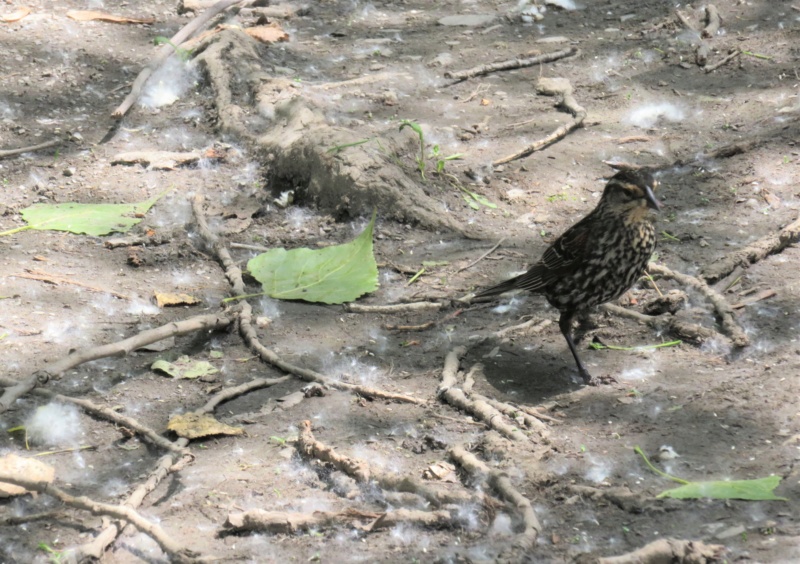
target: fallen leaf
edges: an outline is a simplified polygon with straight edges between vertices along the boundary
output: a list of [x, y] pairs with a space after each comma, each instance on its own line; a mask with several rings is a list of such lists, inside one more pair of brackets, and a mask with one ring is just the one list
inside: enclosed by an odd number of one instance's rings
[[22, 19], [31, 13], [30, 9], [26, 7], [20, 7], [10, 13], [0, 16], [1, 20], [7, 23], [13, 23], [18, 21]]
[[70, 18], [77, 21], [89, 21], [96, 20], [110, 23], [131, 24], [152, 24], [156, 22], [155, 18], [135, 18], [123, 16], [119, 16], [98, 11], [88, 10], [69, 10], [66, 15]]
[[201, 302], [201, 300], [187, 294], [179, 293], [170, 293], [154, 292], [158, 307], [163, 308], [163, 307], [187, 305], [195, 305]]
[[258, 26], [246, 28], [244, 30], [247, 34], [258, 41], [265, 43], [284, 42], [289, 40], [289, 36], [277, 23], [273, 23], [265, 26]]
[[215, 435], [240, 435], [244, 432], [242, 428], [238, 428], [227, 425], [220, 422], [210, 415], [204, 413], [203, 415], [192, 412], [172, 417], [168, 424], [168, 429], [176, 433], [178, 436], [191, 439]]
[[[8, 454], [0, 458], [0, 473], [36, 481], [43, 482], [52, 483], [55, 475], [55, 471], [53, 467], [35, 459], [21, 457], [14, 454]], [[28, 493], [28, 490], [19, 486], [0, 482], [0, 498], [22, 495]]]
[[487, 106], [491, 104], [491, 102], [489, 99], [483, 98], [482, 98], [480, 102], [480, 105], [483, 106]]
[[444, 461], [440, 461], [430, 465], [423, 473], [423, 478], [430, 480], [435, 480], [450, 483], [455, 483], [457, 479], [455, 472], [455, 466], [452, 464]]

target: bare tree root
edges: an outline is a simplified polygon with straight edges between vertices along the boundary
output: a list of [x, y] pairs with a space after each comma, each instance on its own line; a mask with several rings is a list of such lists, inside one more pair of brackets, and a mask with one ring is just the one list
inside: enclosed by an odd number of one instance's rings
[[162, 45], [157, 54], [139, 74], [133, 83], [131, 91], [122, 103], [112, 112], [112, 117], [119, 118], [123, 117], [138, 99], [147, 80], [165, 61], [175, 54], [177, 47], [202, 29], [213, 17], [234, 5], [241, 3], [244, 0], [221, 0], [212, 6], [190, 22], [171, 38], [169, 43]]
[[734, 346], [739, 347], [749, 346], [749, 339], [735, 319], [735, 313], [725, 298], [720, 294], [711, 288], [702, 280], [692, 276], [673, 271], [665, 266], [650, 263], [647, 270], [652, 274], [658, 274], [669, 279], [673, 279], [679, 283], [697, 290], [711, 303], [721, 322], [723, 332], [730, 337]]
[[216, 314], [207, 314], [176, 322], [172, 322], [157, 328], [144, 331], [127, 339], [118, 342], [78, 351], [50, 364], [14, 385], [6, 388], [4, 393], [0, 400], [0, 413], [9, 409], [17, 399], [31, 391], [38, 385], [44, 385], [50, 380], [79, 365], [97, 359], [115, 356], [124, 356], [141, 347], [166, 338], [204, 330], [217, 330], [228, 326], [232, 322], [231, 318]]
[[573, 94], [573, 88], [568, 79], [560, 78], [552, 78], [540, 77], [536, 89], [539, 94], [550, 96], [560, 96], [557, 107], [562, 108], [573, 115], [573, 120], [561, 126], [545, 137], [536, 141], [517, 153], [496, 160], [491, 164], [495, 166], [509, 162], [529, 155], [536, 151], [541, 150], [565, 137], [574, 130], [582, 126], [587, 114], [586, 110], [579, 104]]
[[571, 47], [558, 51], [540, 55], [524, 59], [517, 59], [482, 65], [461, 71], [449, 72], [444, 73], [445, 78], [451, 79], [459, 81], [500, 71], [511, 70], [530, 67], [540, 64], [552, 62], [564, 58], [574, 55], [579, 51], [576, 47]]
[[475, 456], [460, 445], [450, 449], [449, 455], [452, 461], [459, 465], [476, 480], [485, 481], [510, 505], [523, 524], [523, 530], [515, 536], [512, 546], [500, 556], [500, 560], [516, 561], [531, 550], [535, 544], [541, 530], [541, 526], [529, 500], [516, 489], [505, 474], [496, 470], [492, 470]]
[[446, 356], [440, 384], [437, 389], [437, 396], [448, 404], [469, 414], [509, 439], [516, 441], [534, 440], [519, 428], [505, 422], [505, 416], [514, 421], [519, 417], [528, 428], [534, 431], [543, 439], [547, 438], [547, 426], [530, 415], [502, 402], [492, 400], [469, 390], [470, 386], [465, 384], [463, 388], [458, 387], [458, 367], [460, 360], [466, 353], [466, 347], [460, 346], [450, 351]]
[[123, 505], [114, 505], [97, 502], [85, 496], [75, 497], [49, 483], [25, 479], [17, 476], [0, 473], [0, 482], [9, 483], [23, 487], [28, 490], [48, 495], [55, 498], [65, 505], [90, 512], [94, 515], [114, 517], [132, 523], [137, 529], [153, 538], [164, 552], [175, 562], [187, 563], [198, 562], [197, 553], [177, 543], [158, 525], [147, 520], [131, 507]]
[[715, 283], [729, 274], [738, 266], [746, 267], [759, 261], [773, 254], [779, 253], [789, 246], [800, 240], [800, 217], [776, 233], [762, 238], [742, 249], [735, 251], [716, 261], [703, 270], [702, 277], [709, 283]]
[[[418, 183], [406, 174], [395, 155], [416, 154], [420, 141], [406, 132], [390, 130], [373, 142], [342, 146], [354, 141], [352, 131], [329, 125], [322, 110], [289, 78], [271, 78], [264, 67], [259, 49], [264, 49], [242, 31], [227, 29], [210, 37], [198, 47], [197, 63], [207, 77], [212, 90], [220, 129], [250, 145], [269, 162], [267, 183], [277, 190], [294, 190], [296, 200], [314, 204], [338, 217], [351, 217], [370, 214], [376, 208], [384, 215], [403, 222], [418, 223], [431, 228], [444, 228], [473, 238], [481, 236], [477, 227], [464, 225], [443, 211], [441, 203], [427, 194]], [[262, 121], [280, 122], [280, 127], [264, 127]]]
[[3, 159], [21, 154], [40, 150], [58, 145], [63, 143], [61, 139], [53, 139], [46, 142], [31, 146], [13, 149], [0, 150], [0, 159]]
[[600, 307], [611, 314], [630, 319], [649, 326], [658, 331], [667, 331], [681, 339], [700, 344], [713, 339], [719, 339], [727, 342], [729, 338], [711, 329], [685, 320], [677, 316], [668, 314], [656, 316], [651, 316], [613, 304], [605, 304]]
[[716, 35], [722, 23], [722, 19], [717, 8], [712, 4], [708, 4], [705, 9], [706, 15], [706, 24], [701, 33], [703, 37], [710, 38]]
[[361, 484], [373, 482], [385, 490], [415, 494], [421, 497], [437, 508], [447, 504], [480, 503], [486, 503], [485, 495], [474, 496], [466, 492], [450, 491], [444, 490], [430, 486], [412, 477], [387, 473], [371, 468], [368, 462], [339, 454], [332, 448], [316, 440], [311, 429], [311, 422], [306, 420], [300, 423], [300, 432], [296, 445], [298, 452], [305, 458], [313, 458], [330, 463], [338, 470], [343, 472]]
[[512, 333], [520, 332], [526, 335], [532, 335], [537, 334], [553, 323], [548, 319], [542, 320], [533, 318], [520, 324], [504, 328], [493, 333], [494, 338], [502, 338], [506, 337]]
[[659, 564], [663, 563], [680, 564], [706, 564], [721, 561], [725, 547], [720, 545], [709, 545], [699, 541], [692, 541], [673, 539], [660, 539], [646, 545], [641, 548], [629, 553], [614, 557], [599, 558], [593, 561], [597, 564]]
[[317, 511], [310, 513], [275, 511], [269, 511], [261, 509], [252, 509], [244, 512], [229, 514], [226, 521], [224, 534], [237, 533], [248, 531], [263, 532], [294, 535], [301, 532], [355, 522], [360, 529], [365, 527], [360, 524], [366, 521], [373, 521], [378, 518], [380, 514], [348, 510], [339, 512]]

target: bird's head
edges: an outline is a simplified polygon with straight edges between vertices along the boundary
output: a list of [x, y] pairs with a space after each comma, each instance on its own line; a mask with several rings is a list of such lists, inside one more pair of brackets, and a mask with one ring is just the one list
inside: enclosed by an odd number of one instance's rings
[[659, 184], [648, 170], [620, 170], [608, 182], [603, 192], [602, 201], [612, 210], [617, 213], [628, 214], [633, 214], [637, 219], [645, 216], [648, 209], [660, 210], [661, 204], [655, 196], [654, 192]]

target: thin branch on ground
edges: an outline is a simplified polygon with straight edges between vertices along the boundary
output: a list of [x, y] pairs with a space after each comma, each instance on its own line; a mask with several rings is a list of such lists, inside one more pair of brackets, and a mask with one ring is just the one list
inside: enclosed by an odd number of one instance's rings
[[21, 154], [40, 150], [48, 148], [61, 144], [63, 141], [60, 139], [53, 139], [46, 142], [31, 146], [14, 149], [10, 149], [0, 150], [0, 159], [3, 159]]
[[397, 304], [379, 305], [375, 305], [351, 303], [344, 304], [345, 310], [352, 313], [382, 313], [386, 314], [407, 313], [426, 311], [438, 311], [444, 307], [444, 304], [440, 302], [432, 302], [425, 301], [421, 302], [403, 303]]
[[208, 314], [194, 317], [185, 320], [169, 323], [160, 327], [143, 331], [136, 335], [118, 342], [74, 352], [65, 357], [46, 366], [25, 379], [6, 389], [0, 400], [0, 413], [9, 409], [17, 399], [28, 393], [38, 385], [44, 385], [51, 379], [81, 364], [102, 358], [117, 356], [124, 356], [141, 347], [167, 338], [205, 330], [216, 330], [229, 326], [232, 320], [220, 314]]
[[496, 166], [524, 157], [543, 149], [565, 137], [574, 130], [581, 127], [588, 112], [577, 101], [573, 94], [573, 87], [567, 78], [552, 78], [540, 77], [536, 89], [539, 94], [550, 96], [560, 96], [557, 106], [573, 115], [573, 119], [569, 122], [560, 126], [547, 136], [532, 143], [517, 153], [495, 160], [492, 164]]
[[759, 261], [773, 254], [779, 253], [792, 244], [800, 241], [800, 217], [776, 233], [764, 237], [742, 249], [735, 251], [716, 261], [703, 270], [702, 276], [708, 283], [715, 283], [729, 274], [738, 266], [746, 267]]
[[484, 259], [493, 253], [506, 239], [502, 238], [493, 247], [476, 259], [465, 266], [458, 269], [455, 273], [459, 273], [468, 269], [477, 264]]
[[669, 279], [673, 279], [679, 283], [697, 290], [711, 303], [721, 322], [723, 332], [730, 338], [735, 347], [744, 347], [749, 345], [749, 339], [736, 321], [734, 312], [727, 300], [720, 294], [711, 288], [702, 280], [696, 277], [673, 271], [665, 266], [650, 263], [647, 270], [652, 274], [658, 274]]
[[596, 564], [653, 564], [660, 563], [691, 564], [722, 561], [722, 556], [726, 549], [721, 545], [711, 545], [698, 541], [692, 541], [673, 539], [658, 539], [636, 550], [619, 556], [600, 558], [596, 560]]
[[579, 51], [576, 47], [570, 47], [563, 50], [524, 59], [517, 59], [482, 65], [461, 71], [447, 72], [444, 73], [445, 78], [461, 81], [470, 78], [489, 74], [494, 72], [524, 68], [554, 61], [574, 55]]
[[306, 513], [283, 511], [269, 511], [261, 509], [252, 509], [244, 512], [229, 514], [225, 523], [225, 534], [236, 533], [247, 531], [266, 532], [277, 534], [295, 535], [301, 532], [328, 527], [335, 527], [344, 523], [358, 522], [360, 528], [365, 527], [359, 523], [377, 520], [381, 514], [349, 510], [339, 512], [331, 511], [316, 511], [312, 513]]
[[28, 279], [40, 281], [57, 286], [61, 284], [73, 285], [93, 292], [108, 294], [121, 299], [130, 300], [129, 296], [112, 291], [93, 286], [61, 276], [33, 269], [26, 269], [26, 273], [16, 274], [11, 274], [12, 277]]
[[220, 0], [190, 22], [175, 34], [167, 44], [162, 45], [157, 54], [139, 74], [135, 80], [129, 94], [121, 104], [112, 112], [112, 117], [117, 118], [123, 117], [138, 99], [149, 77], [168, 59], [175, 54], [176, 48], [202, 29], [214, 16], [245, 0]]
[[65, 505], [90, 512], [94, 515], [111, 517], [124, 520], [131, 523], [139, 530], [154, 539], [164, 552], [175, 562], [198, 562], [197, 553], [177, 543], [158, 525], [147, 520], [131, 507], [123, 505], [114, 505], [101, 503], [84, 496], [75, 497], [49, 483], [25, 479], [18, 476], [0, 473], [0, 482], [15, 484], [28, 490], [48, 495], [55, 498]]
[[285, 382], [291, 379], [290, 375], [284, 377], [268, 379], [266, 378], [257, 378], [239, 385], [222, 389], [211, 398], [207, 402], [203, 407], [194, 411], [199, 414], [213, 412], [218, 405], [231, 400], [255, 390], [274, 386]]
[[[133, 430], [135, 432], [156, 446], [183, 454], [185, 449], [177, 448], [175, 444], [141, 423], [134, 419], [120, 414], [112, 409], [100, 406], [86, 399], [81, 399], [59, 394], [43, 388], [37, 388], [32, 391], [32, 394], [47, 398], [52, 401], [64, 403], [70, 403], [79, 407], [85, 412], [98, 418], [113, 422], [115, 425]], [[14, 386], [13, 380], [0, 376], [0, 386]]]
[[712, 64], [703, 66], [704, 72], [708, 73], [712, 72], [717, 69], [734, 60], [741, 56], [742, 52], [741, 50], [737, 48], [727, 55], [718, 61]]
[[55, 511], [49, 511], [24, 515], [5, 515], [0, 518], [0, 526], [4, 527], [9, 526], [17, 526], [39, 521], [47, 521], [54, 522], [63, 520], [67, 518], [67, 514], [62, 511], [59, 510]]
[[464, 468], [475, 480], [485, 481], [511, 506], [523, 524], [523, 531], [515, 536], [511, 551], [520, 556], [528, 553], [534, 546], [541, 530], [541, 526], [529, 500], [514, 487], [509, 478], [504, 473], [490, 468], [462, 446], [458, 444], [449, 451], [450, 460]]

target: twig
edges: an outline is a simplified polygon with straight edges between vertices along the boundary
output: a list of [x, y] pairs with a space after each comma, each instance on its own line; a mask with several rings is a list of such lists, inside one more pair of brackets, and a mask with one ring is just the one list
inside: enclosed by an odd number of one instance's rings
[[709, 328], [693, 323], [672, 315], [650, 316], [612, 304], [605, 304], [600, 307], [608, 312], [618, 316], [627, 318], [649, 326], [658, 331], [668, 331], [683, 340], [699, 344], [715, 339], [722, 339], [727, 341], [726, 337]]
[[494, 167], [529, 155], [536, 151], [541, 150], [563, 138], [572, 131], [582, 126], [584, 120], [587, 114], [586, 110], [579, 104], [573, 95], [573, 88], [568, 79], [560, 78], [549, 78], [541, 77], [537, 84], [537, 93], [552, 96], [560, 96], [558, 106], [563, 108], [574, 116], [570, 122], [561, 126], [545, 137], [536, 141], [517, 153], [504, 157], [493, 162]]
[[158, 525], [147, 520], [132, 508], [124, 505], [114, 505], [97, 502], [85, 496], [75, 497], [49, 483], [25, 479], [18, 476], [0, 473], [0, 482], [9, 483], [23, 487], [28, 490], [48, 495], [71, 507], [88, 511], [94, 515], [112, 517], [130, 522], [138, 529], [155, 540], [163, 551], [175, 562], [198, 562], [197, 553], [186, 547], [182, 546], [175, 541]]
[[729, 254], [713, 263], [703, 271], [702, 277], [710, 283], [715, 283], [729, 274], [738, 266], [746, 267], [759, 261], [770, 255], [781, 252], [790, 245], [800, 240], [800, 217], [776, 233], [764, 237], [742, 249]]
[[404, 313], [426, 311], [439, 311], [445, 304], [438, 302], [426, 302], [418, 302], [394, 304], [382, 305], [374, 305], [351, 303], [344, 304], [345, 310], [352, 313], [382, 313], [387, 314]]
[[62, 143], [62, 139], [53, 139], [46, 142], [31, 146], [13, 149], [0, 150], [0, 159], [6, 158], [20, 154], [31, 152], [51, 147], [58, 145]]
[[463, 267], [456, 270], [456, 273], [459, 273], [470, 268], [478, 263], [487, 257], [495, 251], [507, 238], [503, 238], [490, 249], [482, 255], [470, 263]]
[[194, 317], [181, 321], [169, 323], [160, 327], [144, 331], [131, 337], [118, 342], [74, 352], [65, 357], [46, 366], [25, 379], [6, 389], [0, 400], [0, 413], [9, 409], [17, 399], [29, 392], [38, 385], [44, 385], [52, 378], [83, 363], [102, 358], [127, 355], [133, 351], [146, 345], [166, 338], [204, 330], [214, 330], [226, 327], [231, 323], [232, 319], [219, 314], [208, 314]]
[[740, 309], [757, 302], [773, 297], [777, 294], [775, 290], [769, 289], [760, 292], [754, 296], [745, 299], [738, 303], [732, 305], [731, 308], [734, 309]]
[[678, 19], [688, 30], [696, 32], [698, 31], [694, 24], [684, 14], [678, 10], [675, 10], [675, 14]]
[[723, 58], [715, 63], [703, 67], [704, 72], [709, 73], [713, 71], [730, 62], [740, 56], [743, 52], [739, 49], [736, 49]]
[[377, 513], [369, 513], [352, 510], [348, 510], [340, 512], [322, 511], [316, 511], [312, 514], [306, 513], [282, 511], [269, 511], [261, 509], [252, 509], [244, 512], [229, 514], [225, 523], [227, 533], [236, 533], [247, 531], [267, 532], [275, 534], [295, 535], [301, 532], [356, 521], [373, 521], [381, 516]]
[[523, 531], [515, 537], [512, 549], [520, 557], [528, 553], [534, 546], [541, 530], [541, 526], [529, 500], [516, 489], [506, 475], [496, 470], [491, 470], [488, 466], [466, 450], [462, 445], [454, 446], [449, 452], [449, 457], [463, 468], [476, 479], [485, 480], [505, 501], [511, 505], [523, 524]]
[[26, 273], [13, 274], [9, 276], [20, 278], [30, 279], [44, 282], [55, 285], [64, 284], [71, 285], [86, 289], [92, 292], [109, 294], [121, 299], [130, 300], [129, 296], [112, 291], [100, 288], [69, 279], [59, 275], [50, 274], [42, 271], [30, 269], [26, 269]]
[[467, 70], [450, 72], [445, 72], [445, 78], [461, 81], [465, 79], [488, 74], [499, 71], [509, 70], [528, 67], [540, 64], [552, 62], [576, 54], [579, 50], [574, 46], [563, 50], [540, 55], [525, 59], [515, 59], [478, 66]]
[[161, 47], [156, 55], [140, 73], [135, 80], [129, 94], [121, 104], [112, 112], [112, 117], [119, 118], [125, 115], [132, 106], [138, 99], [145, 84], [150, 76], [171, 56], [176, 52], [174, 46], [178, 46], [198, 32], [210, 20], [218, 14], [232, 6], [240, 3], [244, 0], [220, 0], [186, 25], [171, 38], [169, 42]]
[[647, 270], [652, 274], [658, 274], [667, 278], [673, 279], [682, 284], [698, 290], [713, 306], [721, 322], [724, 333], [729, 336], [736, 347], [744, 347], [749, 345], [749, 339], [735, 319], [735, 314], [723, 296], [711, 288], [702, 280], [696, 277], [673, 271], [665, 266], [650, 263]]
[[709, 545], [699, 541], [692, 541], [673, 539], [658, 539], [634, 551], [615, 557], [598, 558], [597, 564], [635, 564], [664, 562], [687, 563], [714, 562], [720, 561], [725, 550], [725, 546], [717, 545]]

